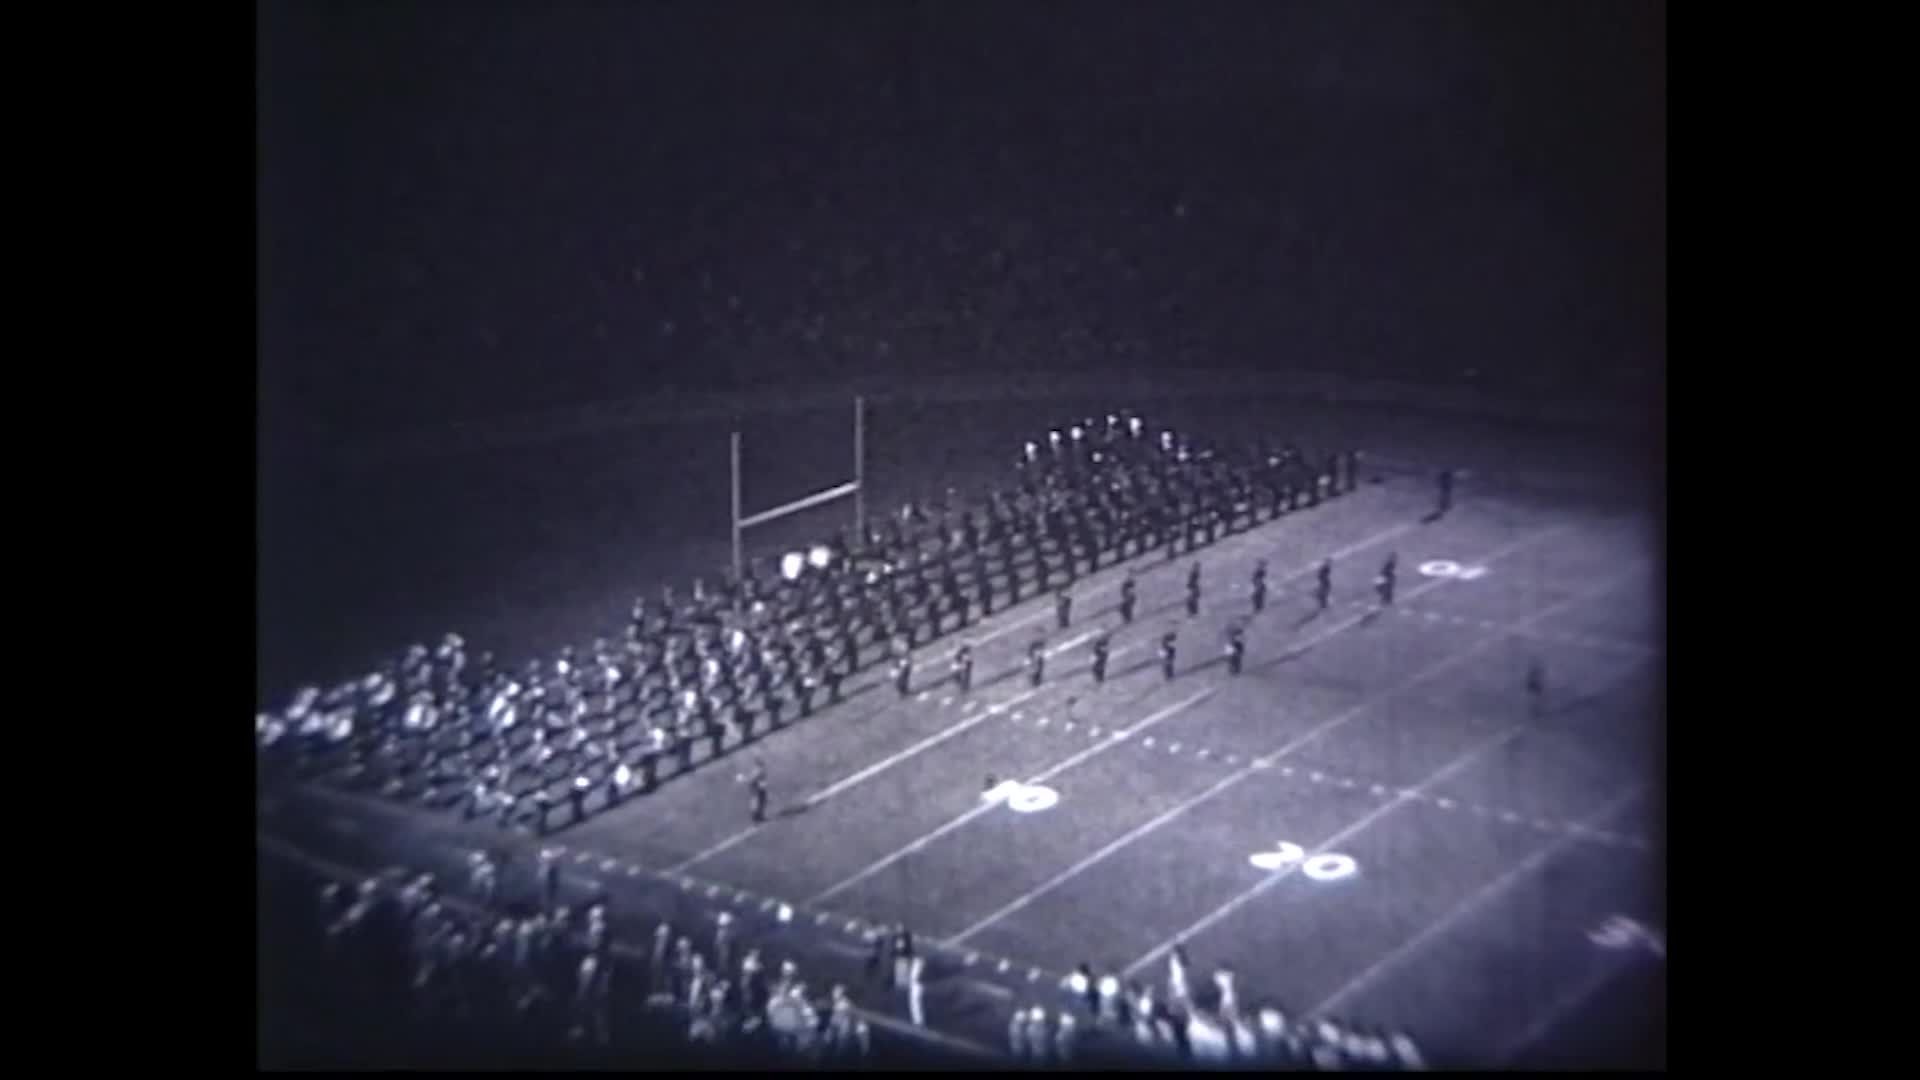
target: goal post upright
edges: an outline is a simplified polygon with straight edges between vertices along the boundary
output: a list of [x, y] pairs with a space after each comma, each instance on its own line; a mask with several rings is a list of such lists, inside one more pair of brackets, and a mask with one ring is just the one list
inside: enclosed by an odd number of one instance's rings
[[744, 515], [742, 464], [742, 433], [737, 429], [730, 433], [731, 523], [732, 572], [736, 584], [744, 580], [744, 536], [745, 530], [852, 495], [857, 536], [864, 537], [865, 527], [865, 412], [863, 396], [856, 396], [854, 401], [853, 480], [818, 491], [777, 507], [749, 515]]
[[854, 402], [854, 496], [856, 541], [864, 541], [866, 525], [865, 504], [864, 397], [856, 394]]
[[731, 538], [733, 578], [736, 584], [743, 580], [742, 507], [741, 446], [742, 439], [740, 431], [734, 430], [730, 436], [731, 512]]

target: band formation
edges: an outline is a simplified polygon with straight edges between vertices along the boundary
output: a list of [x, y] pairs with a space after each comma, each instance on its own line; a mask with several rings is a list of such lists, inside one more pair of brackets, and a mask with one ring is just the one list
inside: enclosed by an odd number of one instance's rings
[[[1055, 430], [1022, 448], [1012, 484], [965, 508], [951, 493], [933, 505], [909, 504], [859, 535], [838, 534], [791, 580], [756, 564], [738, 580], [636, 600], [623, 636], [512, 670], [448, 633], [435, 649], [418, 644], [378, 670], [330, 689], [302, 688], [285, 709], [255, 717], [266, 773], [322, 782], [544, 833], [606, 811], [841, 700], [847, 680], [864, 669], [887, 663], [895, 693], [904, 698], [926, 684], [915, 651], [1012, 605], [1052, 590], [1057, 629], [1073, 626], [1074, 586], [1083, 576], [1116, 563], [1153, 556], [1172, 560], [1276, 517], [1306, 511], [1356, 489], [1358, 453], [1307, 455], [1295, 446], [1211, 446], [1168, 429], [1151, 435], [1139, 416], [1118, 413]], [[1162, 677], [1176, 678], [1183, 643], [1176, 628], [1157, 641]], [[964, 694], [973, 688], [973, 650], [963, 642], [951, 661], [950, 681]], [[1232, 675], [1243, 670], [1245, 630], [1235, 623], [1219, 644]], [[1207, 583], [1198, 558], [1186, 577], [1185, 611], [1198, 615]], [[757, 762], [748, 783], [752, 817], [763, 819], [767, 803], [765, 767]], [[1113, 645], [1105, 632], [1091, 643], [1090, 678], [1104, 682]], [[1047, 679], [1045, 640], [1027, 647], [1025, 678], [1035, 687]], [[1380, 602], [1392, 603], [1396, 561], [1388, 559], [1373, 581]], [[1131, 572], [1120, 586], [1118, 612], [1126, 625], [1138, 615]], [[1268, 597], [1264, 562], [1252, 572], [1251, 611], [1261, 611]], [[1315, 597], [1323, 609], [1331, 600], [1333, 565], [1318, 568]]]
[[[930, 504], [912, 503], [856, 535], [844, 531], [776, 570], [758, 563], [739, 578], [637, 600], [622, 634], [513, 670], [448, 633], [434, 649], [419, 644], [373, 673], [326, 690], [303, 687], [286, 708], [255, 717], [263, 781], [312, 781], [490, 821], [539, 836], [606, 812], [842, 700], [854, 675], [879, 667], [901, 699], [940, 684], [963, 696], [975, 691], [975, 652], [964, 631], [1009, 605], [1051, 594], [1055, 630], [1073, 627], [1077, 584], [1096, 571], [1142, 560], [1187, 558], [1183, 611], [1197, 617], [1207, 597], [1202, 549], [1241, 530], [1317, 507], [1358, 488], [1360, 457], [1352, 451], [1311, 455], [1294, 446], [1209, 444], [1122, 412], [1056, 429], [1020, 448], [1009, 484], [963, 506], [953, 492]], [[1166, 1000], [1083, 967], [1061, 989], [1066, 998], [1051, 1024], [1043, 1006], [1020, 1007], [1008, 1028], [1009, 1051], [1028, 1063], [1073, 1061], [1077, 1017], [1096, 1030], [1136, 1031], [1144, 1045], [1177, 1045], [1186, 1060], [1292, 1062], [1322, 1067], [1421, 1067], [1418, 1053], [1404, 1036], [1364, 1036], [1331, 1024], [1289, 1025], [1276, 1009], [1240, 1010], [1229, 970], [1214, 973], [1216, 1008], [1193, 1008], [1183, 948], [1170, 957]], [[515, 1015], [539, 1010], [538, 942], [580, 939], [546, 997], [578, 1005], [557, 1018], [575, 1041], [606, 1044], [606, 975], [613, 961], [603, 900], [575, 917], [560, 898], [553, 852], [541, 852], [535, 914], [465, 929], [521, 972]], [[839, 987], [822, 1009], [796, 990], [790, 961], [771, 979], [749, 950], [737, 983], [715, 982], [702, 951], [661, 924], [650, 952], [647, 988], [710, 1022], [724, 1011], [701, 1006], [710, 995], [790, 1041], [817, 1029], [827, 1050], [864, 1052], [870, 1033]], [[365, 926], [382, 906], [439, 911], [430, 878], [365, 881], [356, 897], [334, 890], [325, 901], [332, 936]], [[905, 927], [877, 936], [869, 974], [908, 992], [913, 1022], [922, 1024], [920, 965]], [[469, 867], [482, 920], [494, 906], [502, 870], [494, 857], [476, 852]], [[753, 823], [767, 820], [769, 774], [759, 754], [740, 779]], [[1108, 679], [1112, 630], [1093, 630], [1090, 664], [1054, 679]], [[1236, 619], [1216, 645], [1231, 677], [1244, 672], [1246, 628]], [[1157, 637], [1159, 677], [1180, 678], [1182, 635], [1172, 626]], [[1021, 675], [1032, 688], [1047, 683], [1048, 643], [1041, 636], [1028, 643]], [[1270, 598], [1264, 560], [1236, 599], [1257, 616]], [[959, 635], [945, 672], [926, 673], [917, 662], [927, 644]], [[1393, 604], [1398, 557], [1389, 555], [1370, 580], [1376, 603]], [[1140, 616], [1133, 569], [1126, 569], [1114, 609], [1126, 627]], [[1331, 604], [1336, 566], [1328, 559], [1313, 573], [1312, 598], [1321, 611]], [[711, 961], [728, 974], [737, 962], [723, 915]], [[1451, 504], [1452, 475], [1441, 475], [1437, 515]]]

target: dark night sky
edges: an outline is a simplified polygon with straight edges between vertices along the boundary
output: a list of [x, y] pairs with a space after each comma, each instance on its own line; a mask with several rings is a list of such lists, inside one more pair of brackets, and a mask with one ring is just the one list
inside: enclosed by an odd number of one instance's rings
[[875, 371], [1275, 365], [1434, 375], [1464, 370], [1621, 389], [1664, 372], [1665, 7], [1649, 2], [782, 3], [529, 3], [263, 3], [259, 9], [260, 286], [264, 417], [352, 429], [394, 427], [685, 386], [705, 389]]

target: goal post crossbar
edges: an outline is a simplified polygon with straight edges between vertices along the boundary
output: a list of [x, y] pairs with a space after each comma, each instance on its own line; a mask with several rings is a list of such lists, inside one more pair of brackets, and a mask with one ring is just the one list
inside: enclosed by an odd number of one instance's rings
[[853, 481], [803, 497], [785, 505], [762, 512], [740, 520], [739, 527], [743, 529], [766, 523], [858, 492], [860, 488], [859, 481]]
[[865, 530], [865, 507], [864, 398], [856, 397], [854, 403], [853, 480], [799, 498], [784, 505], [749, 515], [743, 515], [741, 452], [742, 437], [738, 429], [731, 433], [732, 567], [735, 582], [742, 580], [744, 569], [743, 535], [746, 529], [771, 522], [814, 507], [850, 496], [854, 499], [856, 535]]

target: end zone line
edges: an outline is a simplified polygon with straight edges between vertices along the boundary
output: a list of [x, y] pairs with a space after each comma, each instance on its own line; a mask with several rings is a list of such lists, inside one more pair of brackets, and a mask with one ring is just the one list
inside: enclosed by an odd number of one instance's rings
[[[997, 808], [999, 803], [986, 803], [971, 809], [862, 870], [803, 902], [805, 906], [811, 907], [843, 891], [877, 873], [942, 836]], [[1032, 778], [1028, 783], [1040, 783], [1107, 749], [1124, 742], [1135, 733], [1182, 711], [1218, 692], [1218, 687], [1209, 687], [1155, 713], [1144, 720], [1126, 729], [1117, 731]]]
[[[1525, 877], [1572, 847], [1578, 834], [1569, 833], [1536, 852], [1472, 894], [1411, 938], [1403, 942], [1301, 1015], [1307, 1018], [1317, 1018], [1340, 1006], [1377, 979], [1415, 954], [1431, 940]], [[1642, 795], [1648, 786], [1642, 782], [1581, 820], [1583, 825], [1592, 827], [1608, 819]]]
[[[1531, 723], [1521, 723], [1483, 743], [1356, 822], [1313, 847], [1316, 854], [1351, 837], [1394, 810], [1414, 801], [1416, 797], [1457, 769], [1469, 763], [1481, 753], [1531, 728]], [[1298, 864], [1270, 875], [1192, 925], [1161, 943], [1128, 966], [1121, 974], [1130, 975], [1164, 955], [1174, 947], [1210, 927], [1291, 874]], [[1377, 698], [1361, 703], [1342, 716], [1289, 743], [1286, 749], [1256, 760], [1271, 762], [1314, 738], [1338, 723], [1343, 723], [1384, 698], [1468, 658], [1507, 637], [1505, 632], [1488, 638], [1451, 657], [1441, 660]], [[1598, 594], [1640, 569], [1636, 568], [1609, 581], [1605, 586], [1573, 595], [1516, 622], [1516, 626], [1536, 621], [1571, 603]], [[1235, 774], [1237, 778], [1250, 775], [1256, 766], [1247, 766]]]

